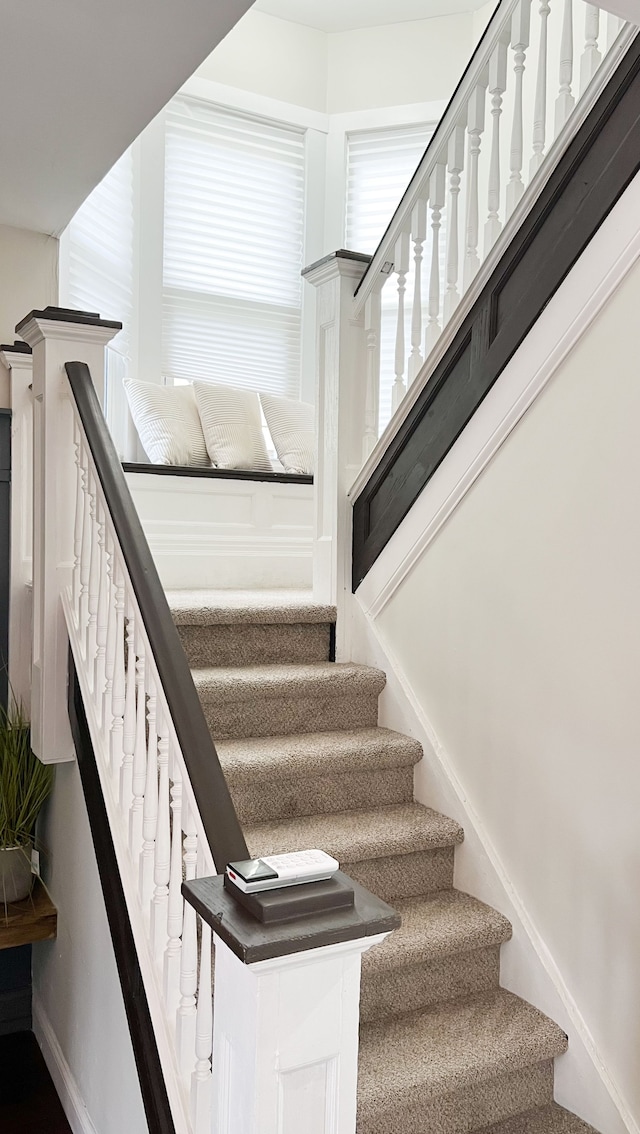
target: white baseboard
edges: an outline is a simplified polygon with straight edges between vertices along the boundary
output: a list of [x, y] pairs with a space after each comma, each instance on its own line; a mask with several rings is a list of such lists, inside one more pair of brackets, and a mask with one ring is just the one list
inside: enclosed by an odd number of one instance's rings
[[77, 1084], [61, 1048], [50, 1021], [36, 993], [34, 992], [32, 1009], [33, 1031], [41, 1050], [50, 1075], [73, 1134], [98, 1134], [82, 1098]]

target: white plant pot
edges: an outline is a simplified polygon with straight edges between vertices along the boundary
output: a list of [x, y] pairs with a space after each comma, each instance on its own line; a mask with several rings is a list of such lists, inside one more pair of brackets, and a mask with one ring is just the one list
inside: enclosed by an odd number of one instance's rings
[[27, 897], [31, 892], [33, 876], [31, 872], [31, 847], [16, 846], [7, 848], [0, 848], [0, 906], [20, 901]]

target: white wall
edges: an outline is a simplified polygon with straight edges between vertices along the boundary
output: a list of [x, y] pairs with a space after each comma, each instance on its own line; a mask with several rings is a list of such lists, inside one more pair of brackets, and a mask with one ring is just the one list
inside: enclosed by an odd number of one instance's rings
[[[75, 1134], [148, 1134], [138, 1080], [77, 764], [58, 764], [54, 790], [40, 824], [42, 874], [58, 910], [58, 939], [33, 946], [33, 979], [34, 1031], [42, 1042], [44, 1021], [45, 1055], [47, 1035], [52, 1031], [75, 1082], [76, 1098], [82, 1101], [77, 1112], [86, 1119], [82, 1126], [67, 1112]], [[59, 1088], [60, 1068], [52, 1067], [53, 1078]], [[63, 1103], [70, 1103], [63, 1090]]]
[[[197, 71], [197, 76], [329, 114], [447, 99], [453, 91], [478, 36], [484, 11], [335, 33], [327, 33], [250, 9]], [[491, 14], [487, 5], [485, 20]]]
[[[0, 225], [0, 342], [11, 344], [15, 338], [15, 326], [29, 311], [57, 303], [58, 291], [58, 239], [37, 232]], [[8, 378], [4, 367], [0, 364], [0, 405], [9, 406]]]
[[627, 1112], [629, 1129], [640, 1121], [640, 1079], [637, 1073], [640, 1043], [640, 913], [637, 901], [640, 719], [637, 688], [640, 665], [640, 531], [637, 521], [640, 463], [637, 429], [640, 407], [635, 328], [640, 290], [640, 267], [636, 266], [485, 470], [379, 616], [375, 627], [400, 666], [400, 676], [428, 719], [470, 809], [476, 815], [534, 929], [574, 1001], [608, 1078]]
[[335, 113], [450, 98], [469, 59], [473, 45], [473, 17], [471, 12], [426, 20], [405, 22], [329, 35], [328, 112]]
[[327, 110], [327, 36], [324, 32], [250, 9], [196, 72], [198, 76], [321, 112]]

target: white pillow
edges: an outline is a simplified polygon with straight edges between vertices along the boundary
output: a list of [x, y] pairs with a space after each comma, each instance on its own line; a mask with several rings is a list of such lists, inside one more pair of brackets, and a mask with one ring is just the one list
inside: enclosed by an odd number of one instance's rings
[[193, 387], [204, 434], [207, 450], [211, 459], [220, 469], [241, 469], [272, 472], [272, 466], [268, 456], [262, 429], [259, 400], [257, 393], [225, 386], [195, 381]]
[[192, 386], [168, 386], [125, 379], [124, 385], [133, 419], [144, 449], [151, 462], [157, 464], [176, 465], [211, 466]]
[[315, 439], [314, 434], [314, 407], [309, 404], [280, 396], [260, 394], [260, 399], [270, 432], [280, 461], [287, 472], [299, 474], [314, 474]]

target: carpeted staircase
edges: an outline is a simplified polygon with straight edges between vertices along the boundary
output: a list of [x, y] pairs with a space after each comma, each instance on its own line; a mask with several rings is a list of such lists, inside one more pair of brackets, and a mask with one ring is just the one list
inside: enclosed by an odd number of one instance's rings
[[377, 701], [386, 681], [382, 671], [355, 664], [337, 664], [330, 660], [334, 611], [291, 593], [253, 594], [171, 592], [168, 598], [252, 855], [320, 847], [338, 858], [346, 872], [394, 906], [402, 916], [402, 927], [363, 958], [358, 1134], [594, 1134], [593, 1128], [553, 1103], [553, 1059], [565, 1051], [568, 1038], [549, 1018], [499, 986], [499, 950], [512, 931], [503, 915], [453, 888], [453, 858], [464, 833], [456, 822], [413, 801], [413, 768], [422, 755], [418, 742], [377, 726]]

